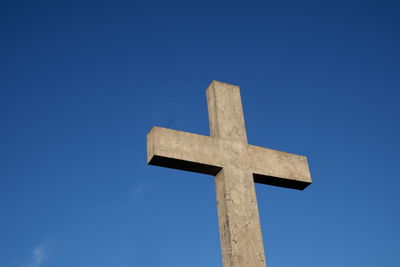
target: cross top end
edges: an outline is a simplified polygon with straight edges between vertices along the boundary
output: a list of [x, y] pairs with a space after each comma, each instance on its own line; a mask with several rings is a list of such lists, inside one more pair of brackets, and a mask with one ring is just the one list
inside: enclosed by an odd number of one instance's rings
[[219, 81], [215, 80], [214, 80], [210, 83], [209, 87], [223, 87], [232, 88], [230, 89], [235, 90], [237, 88], [241, 88], [237, 85], [235, 85]]
[[233, 141], [244, 143], [247, 143], [247, 137], [245, 125], [239, 86], [229, 84], [213, 80], [206, 91], [207, 98], [210, 133], [211, 136]]

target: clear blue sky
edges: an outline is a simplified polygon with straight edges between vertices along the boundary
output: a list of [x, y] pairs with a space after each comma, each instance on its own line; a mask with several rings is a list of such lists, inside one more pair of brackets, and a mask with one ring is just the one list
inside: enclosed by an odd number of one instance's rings
[[153, 1], [6, 1], [0, 3], [0, 267], [155, 267], [160, 266], [187, 267], [221, 266], [221, 262], [213, 177], [146, 165], [146, 134], [153, 125], [209, 135], [205, 91], [212, 79], [240, 85], [241, 89], [249, 143], [308, 156], [314, 183], [304, 191], [256, 185], [267, 262], [270, 267], [354, 267], [399, 267], [400, 235], [399, 158], [400, 72], [400, 5], [398, 1]]

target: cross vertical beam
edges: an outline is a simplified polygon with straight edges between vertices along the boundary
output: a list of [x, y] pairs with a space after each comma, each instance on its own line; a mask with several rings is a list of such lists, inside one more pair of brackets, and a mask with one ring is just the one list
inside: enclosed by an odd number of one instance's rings
[[[215, 177], [216, 192], [220, 238], [223, 260], [223, 265], [227, 267], [241, 266], [266, 267], [257, 202], [252, 173], [244, 168], [247, 164], [244, 162], [237, 166], [230, 164], [222, 169]], [[247, 143], [247, 139], [239, 87], [232, 85], [219, 82], [213, 81], [207, 89], [207, 98], [210, 129], [210, 135], [214, 137], [236, 142]]]

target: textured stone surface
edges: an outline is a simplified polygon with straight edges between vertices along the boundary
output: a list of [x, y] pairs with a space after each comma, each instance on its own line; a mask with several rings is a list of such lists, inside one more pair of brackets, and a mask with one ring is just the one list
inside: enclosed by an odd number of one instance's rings
[[[269, 184], [276, 180], [274, 185], [299, 189], [303, 189], [310, 184], [311, 180], [306, 157], [251, 145], [231, 141], [217, 138], [157, 127], [153, 127], [147, 137], [148, 150], [147, 159], [150, 164], [155, 165], [213, 175], [215, 175], [223, 168], [234, 166], [245, 168], [253, 175], [255, 180], [260, 183]], [[291, 187], [285, 184], [292, 182]]]
[[254, 182], [303, 190], [311, 183], [311, 178], [306, 157], [255, 146], [247, 144], [247, 140], [239, 86], [213, 81], [207, 89], [207, 99], [211, 136], [206, 136], [157, 127], [153, 127], [147, 136], [147, 160], [148, 164], [208, 174], [215, 176], [218, 216], [223, 261], [224, 267], [259, 267], [266, 266], [262, 240]]

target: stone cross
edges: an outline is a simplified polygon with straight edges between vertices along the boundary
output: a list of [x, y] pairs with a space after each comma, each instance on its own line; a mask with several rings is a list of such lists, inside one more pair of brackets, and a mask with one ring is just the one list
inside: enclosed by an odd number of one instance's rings
[[206, 136], [163, 128], [153, 127], [147, 136], [147, 158], [148, 164], [206, 174], [215, 176], [216, 194], [221, 247], [224, 267], [266, 267], [254, 182], [271, 185], [302, 190], [312, 183], [306, 157], [251, 145], [247, 144], [247, 139], [239, 87], [217, 81], [213, 81], [206, 90], [207, 97], [210, 131], [210, 136]]

